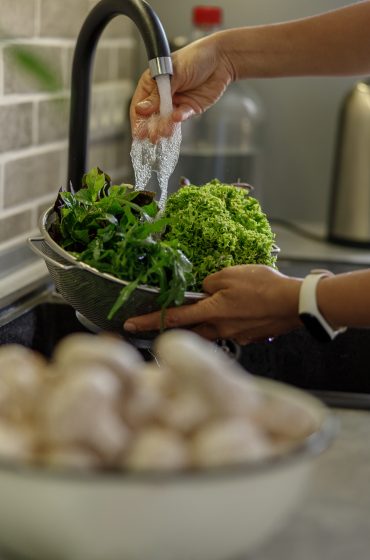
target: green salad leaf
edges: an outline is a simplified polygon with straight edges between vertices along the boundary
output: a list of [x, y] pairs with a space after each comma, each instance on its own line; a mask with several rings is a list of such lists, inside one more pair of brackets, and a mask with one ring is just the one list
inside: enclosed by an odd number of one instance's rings
[[183, 187], [168, 198], [164, 214], [170, 221], [162, 238], [168, 242], [175, 241], [193, 264], [194, 282], [191, 289], [200, 290], [203, 280], [206, 276], [227, 266], [242, 264], [264, 264], [275, 267], [276, 257], [271, 253], [275, 239], [266, 215], [262, 211], [259, 202], [243, 188], [221, 183], [216, 179], [202, 186], [189, 185]]
[[169, 224], [169, 219], [158, 217], [158, 208], [153, 194], [146, 191], [135, 191], [131, 185], [110, 185], [110, 178], [96, 167], [83, 177], [83, 188], [76, 192], [59, 192], [60, 200], [56, 207], [59, 218], [50, 233], [57, 242], [79, 260], [99, 270], [129, 282], [122, 290], [108, 316], [110, 320], [140, 283], [160, 288], [158, 303], [163, 309], [172, 304], [179, 305], [183, 302], [186, 288], [191, 282], [191, 263], [179, 249], [176, 240], [161, 241], [160, 235]]
[[140, 284], [144, 284], [159, 288], [158, 304], [164, 309], [169, 306], [183, 303], [186, 290], [201, 291], [203, 278], [225, 267], [240, 264], [263, 264], [275, 266], [276, 258], [272, 251], [275, 238], [266, 216], [262, 211], [259, 202], [243, 188], [222, 183], [216, 179], [202, 186], [186, 185], [168, 198], [164, 211], [160, 214], [152, 192], [136, 191], [128, 184], [112, 185], [109, 176], [96, 167], [83, 177], [82, 188], [76, 192], [60, 192], [55, 207], [58, 218], [49, 233], [59, 244], [77, 258], [100, 271], [128, 281], [108, 315], [110, 320]]

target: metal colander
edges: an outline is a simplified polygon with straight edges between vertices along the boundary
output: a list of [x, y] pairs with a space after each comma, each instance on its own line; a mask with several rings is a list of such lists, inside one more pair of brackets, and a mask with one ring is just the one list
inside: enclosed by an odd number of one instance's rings
[[[130, 283], [122, 280], [109, 274], [100, 272], [94, 268], [80, 261], [59, 246], [48, 233], [56, 215], [52, 206], [41, 216], [40, 225], [41, 237], [34, 237], [29, 239], [30, 247], [45, 260], [48, 269], [57, 290], [69, 304], [89, 321], [101, 329], [114, 332], [123, 333], [123, 324], [125, 320], [131, 317], [159, 310], [160, 306], [157, 302], [160, 289], [144, 285], [138, 287], [110, 321], [107, 317], [121, 290]], [[184, 303], [191, 304], [206, 297], [205, 293], [186, 292]], [[154, 332], [140, 333], [140, 339], [151, 339], [158, 333]], [[273, 250], [275, 254], [279, 252], [279, 248], [274, 246]], [[131, 339], [136, 337], [130, 333]]]
[[[56, 243], [51, 237], [48, 232], [55, 216], [54, 207], [50, 207], [41, 217], [40, 224], [41, 237], [33, 237], [28, 240], [32, 249], [44, 259], [57, 290], [69, 304], [89, 321], [101, 329], [116, 332], [123, 333], [123, 324], [127, 318], [159, 310], [160, 306], [157, 302], [159, 292], [158, 288], [142, 285], [138, 287], [110, 321], [107, 317], [121, 290], [130, 283], [119, 279], [111, 275], [103, 273], [88, 265], [79, 261]], [[205, 294], [186, 291], [184, 303], [189, 304], [204, 298]], [[140, 334], [140, 338], [153, 338], [157, 333], [149, 332]], [[130, 338], [135, 336], [130, 332]]]

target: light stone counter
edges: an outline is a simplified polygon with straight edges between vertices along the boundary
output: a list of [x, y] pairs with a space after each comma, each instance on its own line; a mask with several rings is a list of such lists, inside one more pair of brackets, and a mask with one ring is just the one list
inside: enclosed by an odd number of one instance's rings
[[370, 249], [347, 247], [327, 242], [324, 240], [325, 236], [324, 230], [316, 225], [302, 225], [302, 229], [313, 234], [313, 236], [317, 236], [318, 240], [308, 237], [281, 225], [277, 225], [272, 224], [272, 228], [276, 235], [276, 241], [281, 250], [280, 257], [286, 259], [302, 259], [333, 262], [340, 262], [352, 264], [370, 265]]
[[247, 560], [369, 560], [370, 556], [370, 411], [339, 410], [335, 412], [340, 417], [341, 429], [330, 449], [323, 454], [317, 461], [315, 473], [305, 498], [300, 507], [283, 531]]
[[[316, 469], [306, 496], [302, 502], [299, 511], [295, 513], [285, 529], [256, 552], [247, 558], [233, 559], [231, 560], [369, 560], [370, 554], [370, 411], [339, 410], [335, 412], [341, 420], [341, 429], [330, 449], [323, 454], [316, 461]], [[0, 560], [11, 560], [7, 556], [1, 555]]]

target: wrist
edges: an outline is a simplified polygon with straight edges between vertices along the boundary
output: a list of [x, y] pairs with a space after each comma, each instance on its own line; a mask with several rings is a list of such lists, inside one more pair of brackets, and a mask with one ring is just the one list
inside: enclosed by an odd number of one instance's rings
[[232, 29], [234, 30], [226, 30], [220, 31], [214, 34], [216, 42], [216, 46], [219, 58], [223, 61], [225, 67], [230, 77], [230, 81], [237, 81], [243, 78], [242, 67], [243, 63], [243, 59], [245, 59], [247, 54], [244, 47], [240, 51], [240, 40], [238, 40], [238, 30]]
[[301, 322], [300, 320], [298, 311], [299, 307], [299, 297], [302, 281], [301, 279], [289, 277], [289, 278], [284, 280], [283, 287], [279, 299], [283, 304], [283, 308], [287, 318], [292, 328], [296, 328], [301, 326]]
[[339, 317], [337, 317], [338, 311], [338, 307], [333, 301], [333, 281], [335, 281], [335, 275], [331, 275], [321, 278], [321, 279], [317, 286], [316, 292], [316, 296], [317, 304], [318, 308], [332, 328], [335, 329], [341, 328], [341, 323]]

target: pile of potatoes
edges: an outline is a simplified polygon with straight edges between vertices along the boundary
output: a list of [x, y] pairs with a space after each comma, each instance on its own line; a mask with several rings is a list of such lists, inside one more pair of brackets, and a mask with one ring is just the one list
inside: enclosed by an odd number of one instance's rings
[[73, 334], [60, 341], [49, 363], [34, 351], [18, 345], [0, 346], [0, 458], [63, 468], [96, 469], [164, 470], [195, 469], [262, 460], [282, 452], [314, 431], [316, 427], [308, 414], [297, 405], [264, 395], [252, 377], [214, 345], [188, 331], [172, 330], [157, 337], [154, 350], [157, 359], [147, 363], [135, 348], [118, 337], [107, 335]]

